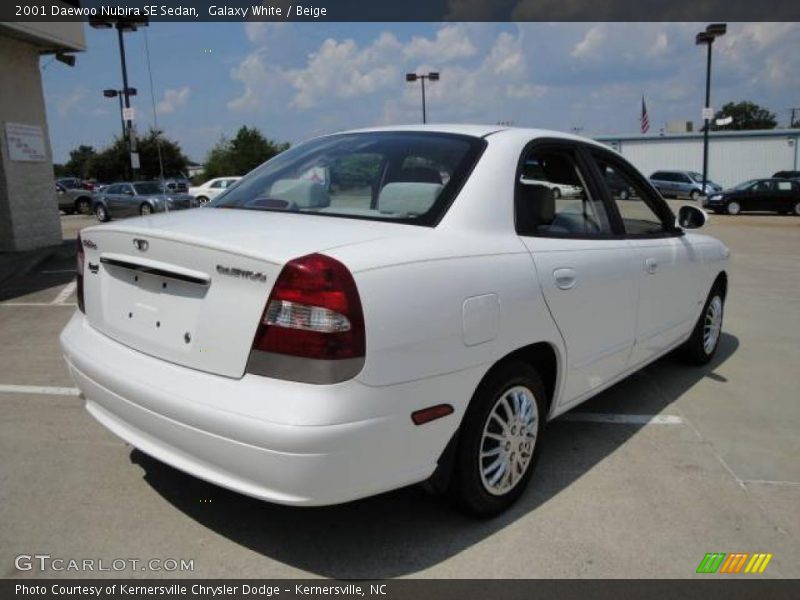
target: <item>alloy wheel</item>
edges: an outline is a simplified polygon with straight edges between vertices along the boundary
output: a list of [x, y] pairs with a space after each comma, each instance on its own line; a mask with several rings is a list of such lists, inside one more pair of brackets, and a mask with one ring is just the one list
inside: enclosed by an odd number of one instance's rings
[[715, 295], [710, 302], [704, 318], [703, 333], [703, 345], [704, 349], [707, 354], [712, 354], [718, 342], [721, 332], [723, 309], [722, 301], [719, 295]]
[[525, 386], [514, 386], [501, 394], [490, 411], [484, 426], [479, 449], [479, 467], [481, 481], [485, 490], [491, 495], [500, 496], [507, 494], [521, 481], [530, 466], [535, 446], [538, 426], [538, 407], [533, 392]]

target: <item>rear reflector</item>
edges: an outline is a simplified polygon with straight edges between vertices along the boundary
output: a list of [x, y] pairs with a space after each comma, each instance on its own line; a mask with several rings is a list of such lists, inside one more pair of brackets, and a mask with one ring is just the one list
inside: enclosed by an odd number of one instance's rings
[[411, 416], [413, 423], [418, 426], [451, 414], [454, 412], [454, 408], [448, 404], [442, 404], [416, 411]]

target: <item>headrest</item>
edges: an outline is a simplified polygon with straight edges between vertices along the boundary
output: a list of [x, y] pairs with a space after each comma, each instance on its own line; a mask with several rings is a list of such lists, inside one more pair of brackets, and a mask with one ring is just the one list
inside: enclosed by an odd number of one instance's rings
[[520, 234], [529, 235], [536, 233], [540, 227], [549, 225], [553, 222], [555, 215], [555, 200], [553, 192], [549, 187], [538, 185], [521, 185], [516, 204], [516, 215], [517, 229]]
[[421, 166], [417, 166], [415, 167], [409, 167], [401, 169], [396, 178], [392, 181], [399, 182], [406, 182], [429, 183], [441, 184], [442, 181], [440, 172], [434, 168]]
[[303, 179], [279, 179], [272, 184], [269, 194], [271, 198], [285, 200], [292, 203], [301, 209], [306, 208], [322, 208], [330, 205], [330, 198], [328, 193], [320, 183]]
[[378, 199], [378, 208], [380, 212], [404, 215], [408, 214], [419, 215], [428, 212], [434, 203], [443, 187], [441, 184], [412, 182], [393, 182], [387, 184], [381, 189]]

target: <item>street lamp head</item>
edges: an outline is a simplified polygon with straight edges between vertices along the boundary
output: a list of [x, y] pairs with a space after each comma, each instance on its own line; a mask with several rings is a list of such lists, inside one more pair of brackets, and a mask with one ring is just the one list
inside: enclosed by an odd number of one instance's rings
[[726, 34], [727, 28], [727, 24], [723, 23], [715, 23], [707, 26], [706, 33], [714, 37], [718, 37]]
[[104, 97], [110, 98], [117, 97], [118, 95], [118, 91], [114, 89], [105, 89], [107, 90], [103, 90], [103, 93]]
[[136, 88], [128, 87], [126, 90], [128, 96], [136, 96], [137, 94], [137, 90]]
[[702, 45], [709, 44], [713, 42], [714, 36], [710, 35], [705, 32], [701, 32], [696, 35], [696, 45]]
[[440, 77], [440, 76], [439, 72], [430, 72], [428, 75], [429, 80], [432, 81], [438, 81]]
[[416, 81], [418, 77], [417, 74], [413, 73], [407, 73], [406, 76], [406, 81], [408, 82], [412, 82]]

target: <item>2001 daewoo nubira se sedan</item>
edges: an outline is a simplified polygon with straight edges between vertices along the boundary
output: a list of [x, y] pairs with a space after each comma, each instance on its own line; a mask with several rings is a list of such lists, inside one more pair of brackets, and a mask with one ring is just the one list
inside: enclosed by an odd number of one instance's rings
[[[676, 217], [649, 182], [614, 151], [587, 139], [544, 131], [484, 126], [425, 126], [357, 131], [327, 136], [296, 146], [259, 167], [204, 208], [90, 227], [81, 232], [78, 251], [79, 309], [61, 334], [62, 350], [91, 415], [117, 435], [153, 457], [207, 481], [262, 499], [290, 505], [320, 505], [344, 502], [423, 481], [480, 515], [497, 514], [520, 496], [531, 476], [545, 423], [675, 348], [693, 363], [707, 363], [718, 348], [727, 286], [727, 248], [716, 239], [687, 231], [705, 225], [706, 214], [693, 206], [682, 207]], [[553, 196], [560, 185], [576, 189], [575, 194]], [[523, 169], [536, 171], [535, 180], [524, 176]]]

